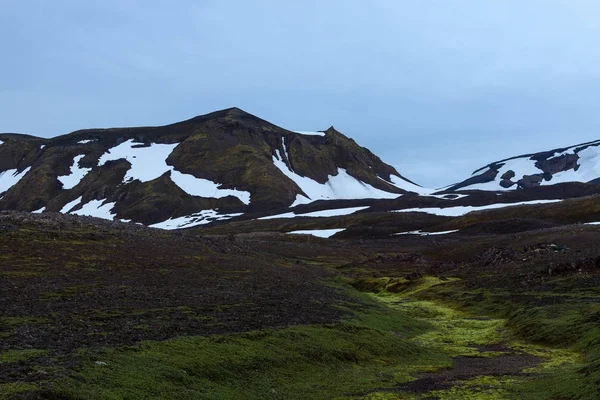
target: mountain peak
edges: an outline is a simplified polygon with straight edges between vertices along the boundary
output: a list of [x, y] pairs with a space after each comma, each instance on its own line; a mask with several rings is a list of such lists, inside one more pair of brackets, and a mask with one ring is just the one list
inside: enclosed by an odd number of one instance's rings
[[295, 134], [236, 107], [232, 107], [166, 126], [83, 130], [51, 139], [26, 139], [17, 137], [0, 144], [0, 209], [55, 211], [130, 220], [147, 224], [163, 223], [176, 228], [206, 222], [219, 216], [269, 211], [321, 200], [351, 200], [371, 198], [395, 198], [411, 189], [392, 182], [389, 177], [401, 175], [369, 151], [331, 127], [326, 132], [330, 138], [324, 141], [322, 133]]
[[238, 107], [231, 107], [206, 114], [197, 116], [188, 120], [180, 122], [179, 124], [196, 123], [200, 123], [214, 120], [233, 121], [245, 123], [257, 124], [261, 125], [266, 124], [273, 125], [268, 122]]

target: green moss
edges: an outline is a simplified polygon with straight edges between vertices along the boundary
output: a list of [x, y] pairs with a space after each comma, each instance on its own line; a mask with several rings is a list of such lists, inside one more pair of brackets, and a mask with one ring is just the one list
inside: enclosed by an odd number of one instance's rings
[[0, 272], [0, 276], [3, 276], [7, 278], [22, 278], [33, 277], [37, 277], [45, 275], [45, 273], [38, 271], [25, 271], [21, 270], [23, 271], [4, 271]]
[[459, 384], [449, 389], [432, 391], [429, 395], [434, 396], [440, 400], [503, 400], [514, 397], [514, 385], [516, 378], [508, 377], [500, 377], [482, 376], [469, 380], [463, 381]]
[[8, 327], [17, 327], [23, 325], [41, 323], [48, 322], [48, 319], [46, 317], [38, 316], [16, 316], [12, 317], [9, 316], [5, 317], [0, 317], [0, 326], [4, 325]]
[[27, 360], [37, 358], [44, 355], [48, 354], [48, 350], [32, 349], [26, 349], [22, 350], [11, 350], [4, 352], [0, 353], [0, 363], [13, 363]]
[[92, 290], [98, 286], [90, 283], [90, 285], [74, 285], [62, 288], [61, 290], [53, 292], [46, 292], [41, 295], [41, 300], [51, 301], [55, 301], [65, 299], [67, 299], [78, 296], [94, 296], [94, 291]]
[[270, 399], [301, 399], [362, 398], [360, 393], [382, 387], [391, 388], [414, 379], [414, 374], [423, 370], [433, 370], [448, 366], [451, 360], [447, 355], [432, 351], [410, 338], [428, 331], [430, 327], [426, 324], [361, 295], [361, 305], [343, 323], [332, 325], [297, 327], [224, 336], [180, 338], [164, 342], [146, 342], [134, 349], [107, 349], [102, 352], [81, 352], [87, 361], [83, 369], [72, 378], [56, 386], [56, 394], [75, 399], [145, 398]]
[[15, 382], [13, 383], [0, 383], [0, 400], [8, 400], [12, 398], [16, 395], [23, 393], [31, 392], [35, 392], [39, 390], [37, 386], [31, 383], [25, 382]]
[[372, 393], [363, 398], [366, 400], [417, 400], [417, 397], [413, 395], [406, 394], [384, 393]]

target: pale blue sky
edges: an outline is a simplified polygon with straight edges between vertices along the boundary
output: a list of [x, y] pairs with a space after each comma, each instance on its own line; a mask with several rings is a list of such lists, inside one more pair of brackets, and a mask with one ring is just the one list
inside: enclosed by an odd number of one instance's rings
[[485, 163], [517, 154], [600, 139], [600, 23], [600, 3], [596, 0], [320, 0], [232, 0], [228, 1], [208, 0], [114, 0], [92, 1], [70, 0], [0, 0], [0, 132], [20, 132], [49, 137], [83, 128], [166, 124], [234, 105], [289, 129], [324, 129], [332, 125], [382, 157], [408, 177], [426, 186], [440, 186], [462, 179]]

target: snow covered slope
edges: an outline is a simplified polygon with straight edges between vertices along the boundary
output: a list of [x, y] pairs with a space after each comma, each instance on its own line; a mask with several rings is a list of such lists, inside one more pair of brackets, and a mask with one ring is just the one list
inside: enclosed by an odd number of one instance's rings
[[451, 186], [448, 190], [486, 190], [493, 191], [510, 190], [569, 182], [600, 183], [600, 140], [569, 147], [533, 154], [516, 157], [492, 163], [485, 167], [474, 172], [470, 178], [458, 184]]
[[17, 169], [12, 169], [0, 172], [0, 194], [6, 191], [19, 182], [29, 171], [31, 167], [29, 167], [19, 173]]
[[276, 126], [236, 108], [231, 108], [163, 127], [124, 128], [80, 131], [52, 139], [12, 134], [0, 134], [0, 209], [69, 213], [136, 222], [164, 228], [187, 227], [230, 218], [251, 212], [265, 212], [323, 200], [394, 199], [409, 192], [430, 193], [405, 178], [391, 166], [332, 127], [323, 131], [291, 131]]

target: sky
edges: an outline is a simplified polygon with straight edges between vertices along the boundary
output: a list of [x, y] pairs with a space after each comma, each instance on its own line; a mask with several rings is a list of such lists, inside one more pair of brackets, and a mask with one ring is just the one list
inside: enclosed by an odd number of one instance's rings
[[50, 137], [85, 128], [168, 124], [234, 105], [290, 130], [323, 130], [332, 125], [397, 168], [400, 173], [424, 186], [439, 187], [465, 179], [475, 170], [497, 159], [600, 139], [600, 23], [600, 3], [596, 0], [366, 0], [222, 0], [113, 0], [93, 1], [67, 0], [0, 0], [0, 132], [18, 132]]

